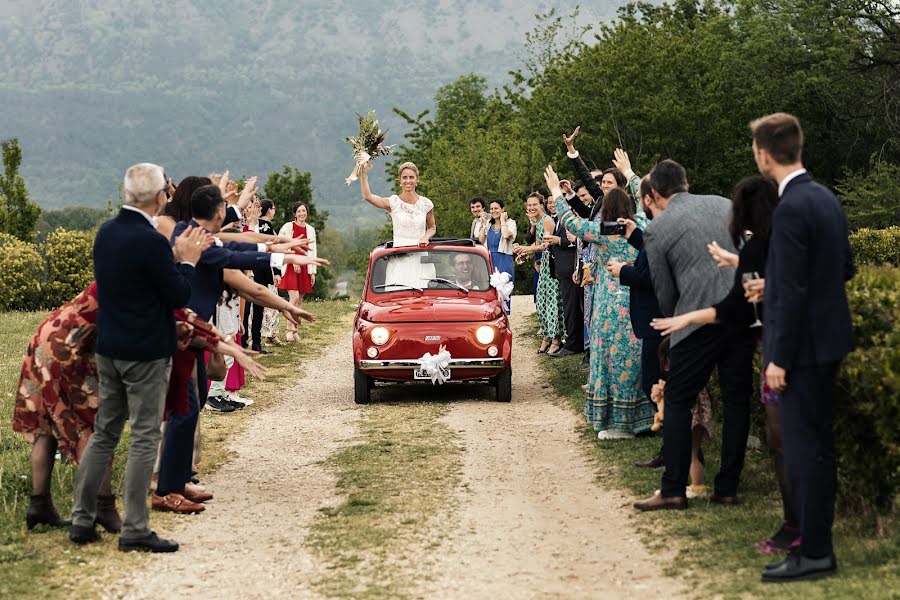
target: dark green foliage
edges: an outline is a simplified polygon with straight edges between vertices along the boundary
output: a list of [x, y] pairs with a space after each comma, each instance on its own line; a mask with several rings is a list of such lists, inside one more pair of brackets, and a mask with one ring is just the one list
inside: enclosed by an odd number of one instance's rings
[[284, 164], [282, 172], [273, 172], [268, 176], [264, 189], [264, 197], [274, 201], [276, 208], [276, 216], [273, 222], [273, 226], [277, 230], [284, 223], [294, 220], [293, 207], [298, 202], [305, 204], [308, 210], [308, 222], [316, 229], [317, 233], [323, 230], [328, 217], [328, 211], [319, 213], [312, 199], [311, 173]]
[[873, 508], [883, 511], [891, 510], [900, 487], [900, 439], [897, 434], [900, 420], [900, 269], [893, 267], [878, 267], [864, 266], [848, 285], [848, 296], [852, 314], [856, 348], [844, 361], [839, 379], [839, 396], [835, 430], [838, 447], [840, 487], [844, 503], [850, 506]]
[[856, 264], [877, 265], [887, 264], [900, 267], [900, 227], [895, 226], [884, 229], [860, 229], [850, 235], [850, 242]]
[[22, 160], [22, 151], [16, 138], [1, 143], [4, 172], [0, 177], [0, 230], [26, 242], [34, 240], [36, 233], [36, 225], [41, 209], [35, 203], [30, 201], [23, 177], [18, 173]]
[[42, 241], [52, 232], [59, 228], [70, 231], [91, 231], [107, 220], [113, 215], [110, 209], [105, 209], [82, 206], [74, 206], [69, 208], [46, 210], [42, 211], [37, 223], [38, 240]]
[[43, 305], [41, 284], [44, 272], [44, 262], [36, 247], [33, 243], [24, 241], [5, 233], [0, 233], [0, 310], [34, 310]]
[[848, 224], [851, 229], [857, 229], [862, 227], [873, 228], [884, 228], [900, 225], [900, 164], [887, 163], [873, 160], [871, 165], [850, 173], [841, 180], [836, 187], [847, 215]]
[[46, 262], [43, 301], [43, 306], [47, 308], [55, 308], [73, 298], [85, 288], [94, 278], [92, 251], [94, 236], [92, 232], [57, 230], [51, 232], [41, 247]]

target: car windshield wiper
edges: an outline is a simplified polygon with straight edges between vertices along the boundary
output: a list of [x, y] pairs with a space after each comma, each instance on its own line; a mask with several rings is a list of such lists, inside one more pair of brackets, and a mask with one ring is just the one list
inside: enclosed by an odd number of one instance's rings
[[410, 290], [415, 290], [420, 292], [424, 292], [423, 288], [412, 286], [406, 284], [394, 283], [387, 283], [389, 284], [384, 284], [373, 286], [373, 289], [377, 290], [382, 289], [389, 287], [395, 287], [404, 288]]
[[466, 293], [466, 294], [470, 293], [468, 289], [454, 282], [444, 278], [422, 278], [427, 280], [430, 282], [434, 281], [435, 282], [444, 283], [452, 286], [457, 289]]

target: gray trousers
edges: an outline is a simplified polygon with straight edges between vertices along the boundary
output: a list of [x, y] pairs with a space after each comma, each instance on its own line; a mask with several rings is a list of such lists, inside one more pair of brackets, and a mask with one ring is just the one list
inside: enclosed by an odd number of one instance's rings
[[99, 377], [99, 408], [96, 416], [94, 432], [86, 448], [77, 473], [72, 521], [77, 526], [92, 527], [96, 516], [97, 495], [107, 467], [121, 436], [126, 420], [130, 421], [131, 430], [124, 484], [124, 517], [121, 538], [140, 538], [150, 534], [147, 496], [160, 436], [160, 427], [168, 384], [171, 365], [170, 357], [149, 361], [128, 361], [111, 359], [97, 354], [96, 359]]

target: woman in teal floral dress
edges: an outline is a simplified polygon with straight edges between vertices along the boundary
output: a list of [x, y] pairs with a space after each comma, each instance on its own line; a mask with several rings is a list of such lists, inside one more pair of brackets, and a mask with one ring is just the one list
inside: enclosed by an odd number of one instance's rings
[[[634, 201], [621, 189], [614, 189], [606, 194], [601, 212], [602, 219], [594, 222], [577, 217], [559, 192], [558, 178], [549, 166], [546, 175], [549, 188], [555, 199], [558, 216], [568, 231], [592, 245], [594, 285], [590, 366], [585, 413], [601, 439], [624, 439], [650, 428], [653, 421], [653, 405], [640, 388], [640, 364], [641, 342], [635, 336], [631, 326], [629, 312], [629, 292], [603, 268], [608, 260], [613, 259], [628, 263], [636, 258], [637, 251], [629, 245], [624, 237], [617, 235], [601, 235], [601, 221], [615, 221], [619, 218], [633, 219], [640, 228], [646, 227], [647, 220], [639, 204]], [[632, 176], [633, 180], [639, 184], [639, 178]]]
[[[565, 331], [562, 299], [558, 280], [551, 272], [549, 253], [544, 253], [544, 258], [541, 262], [536, 297], [536, 307], [540, 331], [544, 339], [538, 352], [556, 352], [560, 347], [560, 343]], [[526, 200], [526, 211], [530, 218], [536, 218], [535, 236], [537, 241], [531, 247], [518, 247], [517, 253], [534, 253], [544, 249], [545, 236], [551, 236], [555, 228], [554, 220], [545, 213], [545, 199], [542, 194], [534, 192]]]

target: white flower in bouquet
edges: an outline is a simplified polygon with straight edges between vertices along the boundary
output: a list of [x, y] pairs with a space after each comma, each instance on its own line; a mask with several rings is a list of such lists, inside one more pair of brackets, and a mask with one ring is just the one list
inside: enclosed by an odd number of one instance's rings
[[380, 129], [379, 123], [375, 116], [374, 111], [369, 111], [365, 116], [357, 114], [359, 125], [359, 136], [345, 138], [354, 150], [355, 165], [349, 177], [344, 181], [348, 185], [357, 180], [365, 165], [377, 157], [392, 154], [394, 146], [385, 145], [386, 133]]

